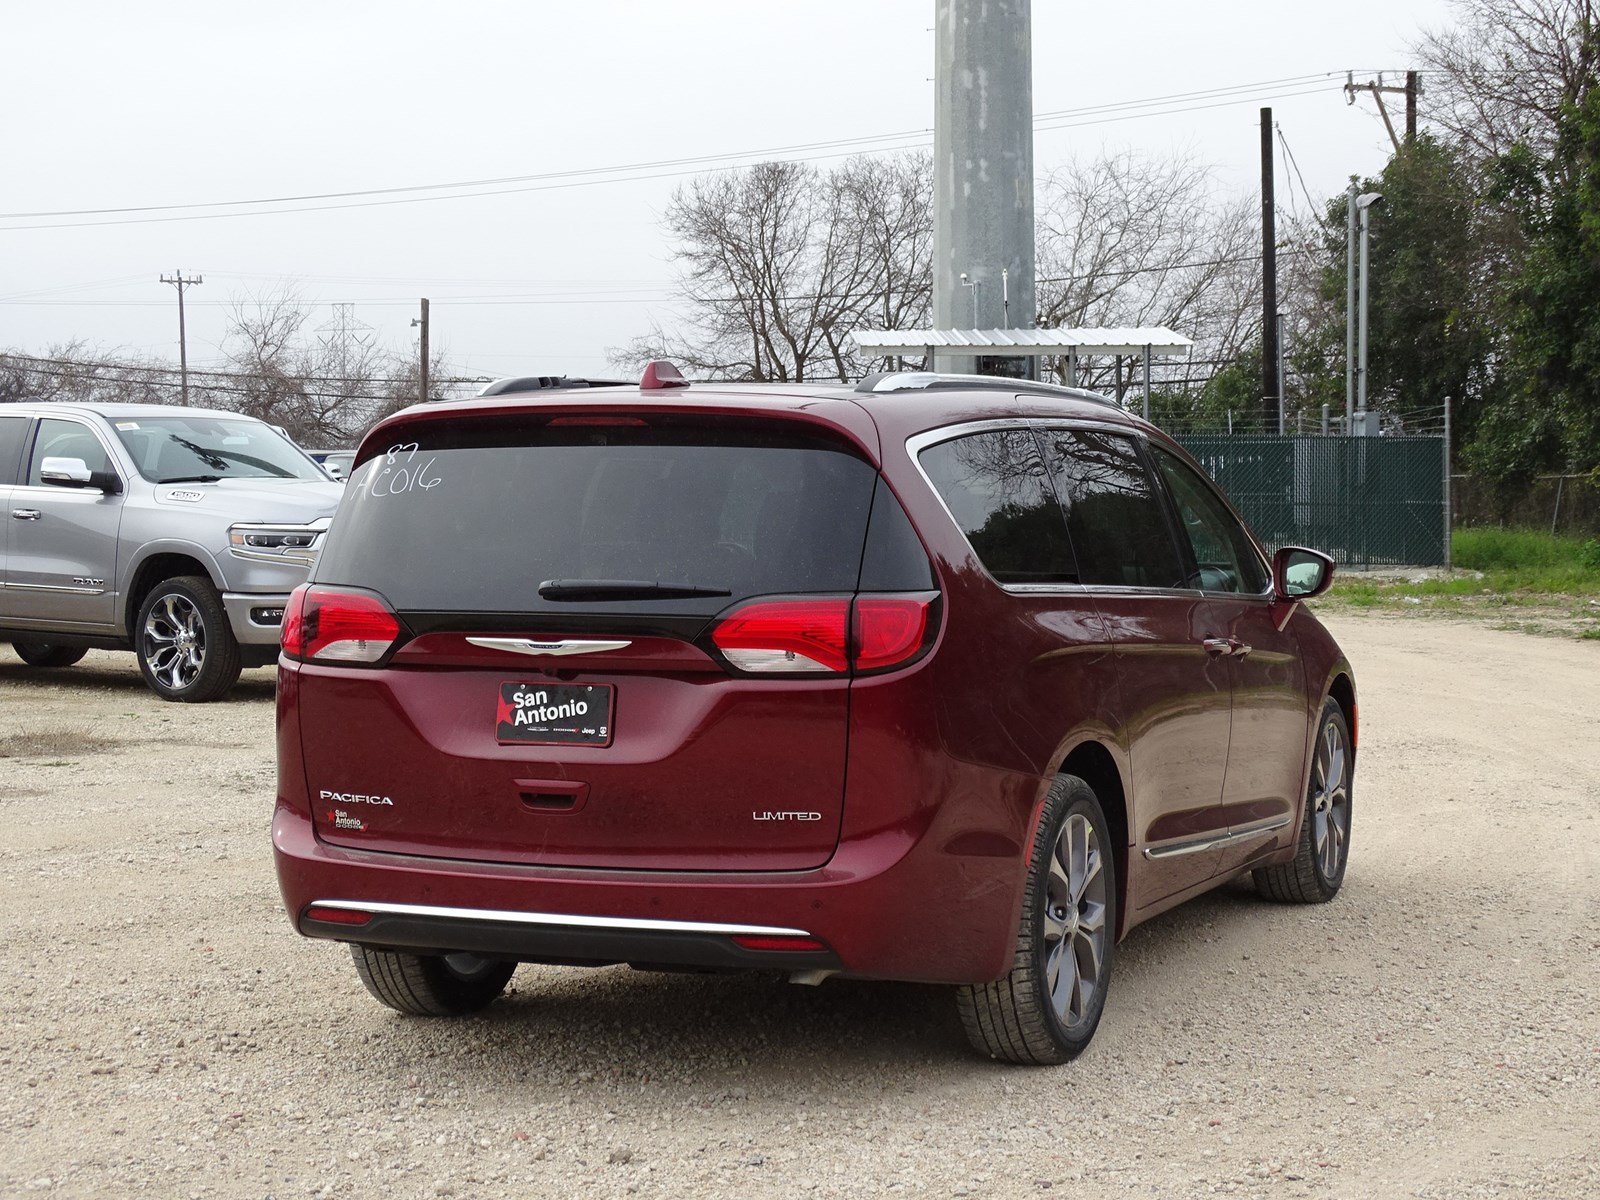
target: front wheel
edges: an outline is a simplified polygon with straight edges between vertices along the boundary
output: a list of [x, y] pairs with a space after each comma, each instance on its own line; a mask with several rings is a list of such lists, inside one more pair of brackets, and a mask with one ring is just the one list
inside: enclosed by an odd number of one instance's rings
[[134, 632], [136, 656], [146, 684], [164, 700], [179, 702], [208, 702], [222, 697], [237, 680], [242, 668], [240, 650], [220, 598], [208, 579], [191, 576], [166, 579], [152, 589], [141, 605]]
[[1077, 1057], [1090, 1043], [1101, 1017], [1107, 993], [1117, 927], [1115, 861], [1108, 824], [1094, 791], [1080, 777], [1060, 776], [1051, 787], [1036, 833], [1011, 970], [998, 982], [961, 987], [957, 1005], [973, 1047], [995, 1058], [1022, 1064], [1058, 1064]]
[[40, 668], [64, 668], [75, 664], [85, 656], [87, 649], [33, 640], [16, 640], [11, 644], [15, 653], [27, 665]]
[[442, 1017], [466, 1015], [484, 1009], [500, 995], [513, 974], [516, 964], [467, 954], [423, 955], [376, 949], [352, 943], [351, 952], [357, 972], [370, 994], [386, 1006], [409, 1015]]
[[1338, 702], [1330, 698], [1325, 702], [1321, 716], [1306, 803], [1295, 859], [1290, 863], [1254, 869], [1253, 879], [1258, 892], [1274, 901], [1293, 903], [1323, 903], [1333, 899], [1340, 889], [1348, 860], [1351, 829], [1353, 756], [1348, 726]]

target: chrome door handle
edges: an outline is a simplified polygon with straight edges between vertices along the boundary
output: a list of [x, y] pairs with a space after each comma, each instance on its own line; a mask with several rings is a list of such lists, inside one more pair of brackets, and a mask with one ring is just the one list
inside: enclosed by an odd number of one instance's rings
[[1230, 639], [1213, 637], [1204, 639], [1200, 643], [1206, 653], [1216, 656], [1228, 655], [1233, 653], [1233, 645]]
[[21, 520], [39, 520], [42, 516], [42, 511], [35, 509], [16, 508], [12, 510], [11, 515], [14, 519]]

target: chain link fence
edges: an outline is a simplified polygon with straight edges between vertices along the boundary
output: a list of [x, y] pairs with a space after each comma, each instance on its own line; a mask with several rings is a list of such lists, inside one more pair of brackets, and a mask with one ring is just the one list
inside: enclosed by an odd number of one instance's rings
[[1447, 564], [1449, 529], [1445, 500], [1446, 455], [1444, 435], [1387, 434], [1380, 436], [1177, 433], [1173, 435], [1222, 487], [1268, 548], [1298, 544], [1322, 550], [1344, 566], [1430, 566]]
[[1507, 502], [1482, 481], [1470, 475], [1452, 475], [1452, 494], [1456, 527], [1500, 526], [1544, 530], [1554, 534], [1582, 537], [1600, 537], [1600, 475], [1550, 475], [1538, 477], [1516, 501]]

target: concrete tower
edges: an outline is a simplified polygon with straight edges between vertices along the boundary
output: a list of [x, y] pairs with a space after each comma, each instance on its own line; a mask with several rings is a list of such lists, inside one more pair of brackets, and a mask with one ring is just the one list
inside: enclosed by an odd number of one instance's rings
[[[1009, 292], [1009, 324], [1013, 327], [1033, 327], [1035, 258], [1031, 68], [1031, 0], [936, 0], [933, 315], [936, 329], [1003, 328], [1007, 323], [1002, 274]], [[978, 364], [972, 356], [948, 356], [937, 359], [939, 370], [973, 372]]]

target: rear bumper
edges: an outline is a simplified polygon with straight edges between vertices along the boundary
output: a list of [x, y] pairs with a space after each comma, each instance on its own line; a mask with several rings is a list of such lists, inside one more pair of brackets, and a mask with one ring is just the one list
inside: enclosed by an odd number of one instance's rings
[[[1020, 899], [1020, 874], [1002, 858], [952, 856], [932, 837], [909, 839], [890, 831], [844, 843], [828, 865], [813, 871], [770, 873], [704, 873], [563, 869], [433, 858], [353, 849], [320, 841], [307, 814], [280, 802], [273, 820], [274, 857], [285, 906], [297, 930], [308, 936], [423, 951], [466, 951], [527, 961], [588, 964], [622, 962], [664, 967], [826, 970], [861, 977], [940, 983], [974, 983], [997, 979], [1009, 966]], [[742, 948], [726, 930], [749, 928], [816, 939], [826, 950]], [[308, 919], [307, 908], [330, 900], [374, 914], [361, 925]]]

